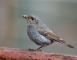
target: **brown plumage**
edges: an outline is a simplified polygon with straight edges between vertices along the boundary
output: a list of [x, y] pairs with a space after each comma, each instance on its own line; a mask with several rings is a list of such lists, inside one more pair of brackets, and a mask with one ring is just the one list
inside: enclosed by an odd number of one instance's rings
[[73, 48], [75, 47], [70, 44], [66, 44], [68, 43], [62, 39], [61, 39], [57, 36], [55, 34], [54, 35], [50, 29], [50, 31], [43, 28], [44, 29], [40, 29], [39, 32], [41, 34], [47, 37], [48, 39], [49, 37], [51, 41], [52, 39], [55, 40], [55, 41], [65, 45], [71, 48]]

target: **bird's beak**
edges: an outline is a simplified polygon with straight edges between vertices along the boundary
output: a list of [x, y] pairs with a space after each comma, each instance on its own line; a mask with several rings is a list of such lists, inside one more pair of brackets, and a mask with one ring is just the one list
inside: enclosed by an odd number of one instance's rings
[[28, 15], [23, 15], [21, 16], [27, 20], [27, 22], [33, 23], [32, 22], [32, 21], [29, 17]]
[[22, 15], [23, 18], [27, 19], [28, 16], [26, 15]]

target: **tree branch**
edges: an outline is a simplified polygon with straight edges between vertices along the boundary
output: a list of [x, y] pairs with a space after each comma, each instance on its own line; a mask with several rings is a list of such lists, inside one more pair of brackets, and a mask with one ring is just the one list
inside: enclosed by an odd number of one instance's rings
[[77, 60], [77, 56], [64, 54], [51, 53], [40, 51], [33, 51], [22, 49], [14, 48], [0, 47], [0, 60]]

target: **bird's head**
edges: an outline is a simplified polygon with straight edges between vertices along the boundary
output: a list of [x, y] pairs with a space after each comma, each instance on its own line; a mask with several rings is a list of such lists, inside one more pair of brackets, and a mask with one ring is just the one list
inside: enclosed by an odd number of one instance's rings
[[37, 16], [33, 15], [23, 15], [22, 17], [26, 19], [29, 24], [38, 24], [39, 22], [39, 20]]

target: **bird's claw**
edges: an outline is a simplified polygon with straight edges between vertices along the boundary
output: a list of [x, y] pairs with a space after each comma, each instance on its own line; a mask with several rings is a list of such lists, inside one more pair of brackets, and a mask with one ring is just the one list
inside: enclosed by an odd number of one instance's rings
[[35, 49], [28, 49], [31, 51], [35, 51]]
[[34, 51], [40, 51], [42, 50], [34, 49], [29, 49], [27, 50]]

